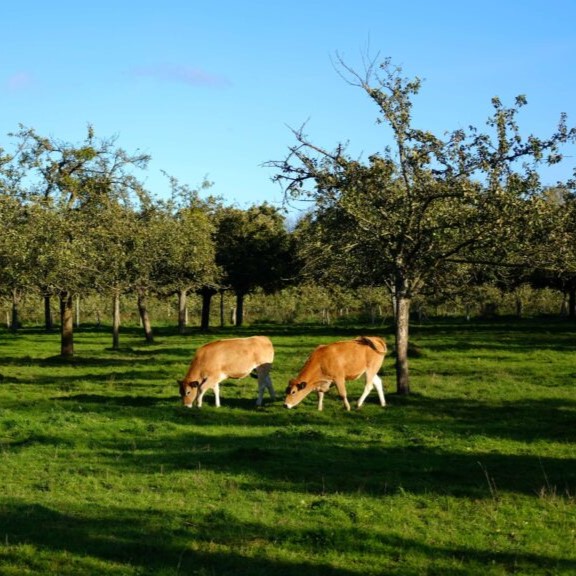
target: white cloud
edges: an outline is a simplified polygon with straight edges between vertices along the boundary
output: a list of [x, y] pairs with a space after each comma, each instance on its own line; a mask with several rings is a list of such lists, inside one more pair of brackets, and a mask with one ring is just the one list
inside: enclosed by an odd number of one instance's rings
[[222, 88], [230, 85], [229, 80], [224, 77], [209, 73], [197, 67], [185, 66], [180, 66], [168, 64], [159, 64], [156, 65], [133, 68], [130, 72], [133, 76], [154, 78], [161, 81], [181, 83], [193, 86]]
[[28, 89], [33, 83], [33, 78], [29, 73], [25, 72], [18, 72], [8, 77], [6, 84], [9, 90], [14, 91], [18, 91]]

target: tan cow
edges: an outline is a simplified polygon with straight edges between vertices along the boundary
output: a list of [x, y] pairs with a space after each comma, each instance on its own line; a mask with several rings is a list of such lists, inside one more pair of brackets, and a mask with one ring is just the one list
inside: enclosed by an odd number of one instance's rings
[[258, 395], [256, 405], [261, 406], [263, 399], [264, 392], [267, 388], [271, 397], [275, 400], [275, 393], [269, 373], [274, 359], [274, 350], [271, 340], [263, 336], [217, 340], [206, 344], [197, 349], [184, 380], [178, 382], [183, 405], [191, 408], [195, 402], [200, 409], [204, 395], [209, 389], [214, 389], [215, 401], [215, 406], [220, 407], [219, 383], [228, 378], [236, 379], [243, 378], [256, 371], [258, 382]]
[[377, 374], [383, 363], [387, 349], [385, 341], [378, 337], [366, 337], [362, 336], [350, 341], [341, 341], [319, 346], [312, 352], [297, 377], [291, 380], [286, 390], [284, 406], [288, 408], [292, 408], [301, 402], [312, 391], [318, 392], [318, 410], [322, 410], [324, 394], [328, 389], [334, 382], [346, 408], [350, 411], [350, 405], [347, 399], [345, 383], [365, 375], [365, 388], [356, 405], [360, 408], [372, 388], [376, 388], [382, 406], [386, 405], [381, 378]]

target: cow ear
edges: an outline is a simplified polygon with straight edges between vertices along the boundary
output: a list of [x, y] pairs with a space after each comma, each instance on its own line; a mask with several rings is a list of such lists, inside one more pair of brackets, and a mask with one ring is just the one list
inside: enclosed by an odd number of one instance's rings
[[307, 383], [305, 382], [300, 382], [297, 386], [298, 390], [300, 390], [304, 389], [307, 385]]
[[183, 385], [184, 381], [182, 380], [176, 380], [177, 383], [180, 388]]

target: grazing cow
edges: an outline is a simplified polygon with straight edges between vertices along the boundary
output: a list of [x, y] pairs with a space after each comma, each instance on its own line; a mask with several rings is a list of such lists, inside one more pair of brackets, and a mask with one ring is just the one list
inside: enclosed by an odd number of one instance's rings
[[340, 396], [347, 410], [351, 410], [347, 397], [345, 383], [365, 375], [365, 388], [357, 404], [359, 409], [372, 388], [376, 388], [382, 406], [386, 405], [381, 378], [377, 374], [383, 363], [387, 348], [384, 340], [378, 337], [366, 337], [362, 336], [350, 341], [341, 341], [319, 346], [311, 353], [297, 377], [291, 380], [286, 390], [284, 406], [288, 408], [292, 408], [301, 402], [310, 392], [314, 391], [318, 392], [318, 410], [322, 410], [324, 394], [329, 388], [332, 383], [336, 384]]
[[265, 389], [268, 389], [271, 398], [275, 400], [275, 393], [269, 373], [274, 359], [274, 350], [271, 340], [264, 336], [253, 336], [253, 337], [219, 340], [208, 343], [198, 348], [189, 368], [184, 380], [178, 382], [183, 405], [191, 408], [195, 402], [201, 407], [204, 394], [210, 389], [214, 390], [216, 407], [220, 407], [219, 383], [228, 378], [236, 379], [245, 377], [255, 371], [258, 379], [258, 389], [257, 406], [261, 406]]

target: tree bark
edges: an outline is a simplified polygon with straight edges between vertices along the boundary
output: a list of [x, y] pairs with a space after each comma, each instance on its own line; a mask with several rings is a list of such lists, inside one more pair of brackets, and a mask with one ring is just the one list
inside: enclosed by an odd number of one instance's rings
[[210, 314], [211, 300], [214, 294], [216, 294], [216, 290], [212, 288], [208, 287], [202, 287], [198, 292], [202, 298], [201, 325], [201, 331], [208, 331], [210, 322]]
[[19, 306], [21, 298], [16, 289], [12, 291], [12, 305], [11, 314], [10, 329], [13, 331], [17, 331], [20, 325], [19, 320]]
[[144, 331], [146, 342], [152, 344], [154, 340], [152, 329], [146, 302], [146, 297], [144, 293], [139, 293], [137, 299], [138, 309], [140, 317]]
[[116, 290], [113, 295], [113, 299], [112, 306], [113, 310], [112, 333], [112, 347], [115, 351], [119, 349], [119, 343], [120, 325], [121, 321], [120, 316], [120, 293]]
[[76, 328], [80, 328], [80, 296], [78, 295], [76, 296], [75, 307], [75, 324]]
[[224, 296], [224, 290], [220, 290], [220, 327], [224, 327], [225, 325], [225, 317]]
[[524, 310], [524, 302], [521, 295], [516, 294], [515, 298], [516, 310], [516, 317], [518, 318], [522, 318]]
[[51, 306], [51, 297], [47, 294], [44, 298], [44, 309], [45, 331], [50, 331], [54, 328]]
[[402, 395], [406, 395], [410, 394], [409, 374], [408, 348], [409, 340], [409, 325], [410, 307], [411, 301], [409, 297], [400, 294], [396, 296], [395, 300], [396, 312], [396, 332], [395, 336], [396, 340], [396, 371], [397, 393]]
[[60, 295], [60, 321], [61, 343], [61, 356], [64, 358], [68, 358], [74, 356], [74, 340], [73, 336], [74, 330], [74, 316], [73, 295], [69, 292], [62, 292]]
[[571, 284], [568, 291], [568, 317], [573, 320], [576, 320], [576, 282]]
[[181, 335], [185, 334], [186, 327], [187, 323], [187, 289], [181, 289], [178, 293], [178, 331]]
[[236, 323], [235, 321], [236, 326], [240, 327], [243, 325], [244, 315], [244, 293], [237, 293], [236, 296]]

